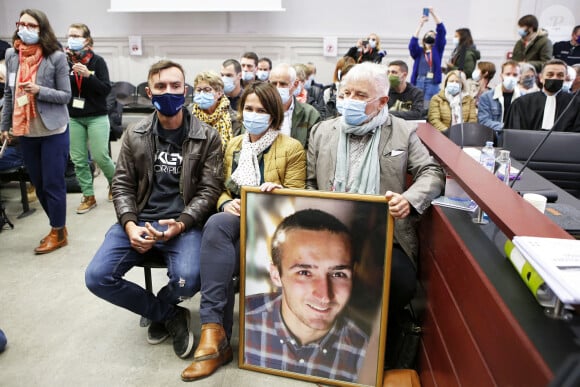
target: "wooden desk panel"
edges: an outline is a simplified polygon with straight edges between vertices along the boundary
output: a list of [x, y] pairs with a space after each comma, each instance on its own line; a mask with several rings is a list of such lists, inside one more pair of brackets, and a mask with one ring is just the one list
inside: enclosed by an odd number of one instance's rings
[[[434, 379], [437, 386], [453, 385], [453, 379], [458, 380], [458, 385], [473, 386], [486, 386], [490, 385], [509, 386], [545, 386], [554, 376], [499, 296], [440, 208], [434, 207], [424, 216], [421, 227], [421, 267], [420, 278], [427, 294], [426, 317], [424, 324], [423, 350], [420, 359], [421, 379]], [[495, 256], [489, 259], [499, 259]]]

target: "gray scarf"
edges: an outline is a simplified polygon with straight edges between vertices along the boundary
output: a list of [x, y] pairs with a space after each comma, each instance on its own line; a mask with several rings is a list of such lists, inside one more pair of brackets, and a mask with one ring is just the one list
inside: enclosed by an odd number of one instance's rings
[[[380, 128], [389, 118], [388, 107], [386, 104], [383, 109], [374, 117], [370, 121], [359, 126], [347, 125], [343, 117], [341, 121], [337, 153], [335, 173], [333, 186], [335, 191], [340, 192], [347, 192], [347, 178], [351, 175], [349, 180], [353, 182], [348, 188], [348, 192], [352, 192], [362, 194], [379, 194], [380, 184], [380, 170], [378, 146], [380, 141]], [[350, 150], [349, 139], [349, 134], [360, 136], [365, 135], [373, 131], [372, 139], [366, 144], [364, 152], [364, 158], [361, 163], [359, 171], [349, 170], [349, 154]]]

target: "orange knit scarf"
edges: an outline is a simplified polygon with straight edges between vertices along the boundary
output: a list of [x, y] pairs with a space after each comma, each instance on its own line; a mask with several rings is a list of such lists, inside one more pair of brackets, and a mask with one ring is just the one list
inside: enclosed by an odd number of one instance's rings
[[[27, 45], [17, 39], [14, 44], [15, 49], [19, 52], [19, 75], [17, 79], [15, 90], [15, 101], [13, 109], [13, 133], [17, 136], [27, 135], [29, 132], [30, 122], [32, 118], [36, 117], [36, 97], [34, 94], [26, 93], [21, 89], [20, 82], [35, 82], [38, 69], [43, 58], [42, 53], [42, 49], [39, 44]], [[28, 103], [21, 106], [18, 98], [27, 95]]]

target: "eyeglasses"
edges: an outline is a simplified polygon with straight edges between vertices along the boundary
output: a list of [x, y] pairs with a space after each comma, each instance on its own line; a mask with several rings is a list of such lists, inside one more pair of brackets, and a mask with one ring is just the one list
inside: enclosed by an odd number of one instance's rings
[[16, 22], [16, 27], [19, 28], [21, 27], [26, 28], [32, 28], [34, 29], [39, 28], [39, 24], [23, 22]]
[[195, 92], [198, 93], [204, 92], [206, 93], [210, 93], [214, 91], [213, 88], [209, 87], [202, 88], [198, 87], [199, 88], [195, 88]]

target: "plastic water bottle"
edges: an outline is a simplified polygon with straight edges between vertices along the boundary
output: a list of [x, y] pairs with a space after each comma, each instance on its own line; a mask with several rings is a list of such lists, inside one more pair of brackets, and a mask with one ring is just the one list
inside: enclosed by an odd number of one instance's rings
[[492, 141], [487, 141], [485, 146], [482, 148], [480, 156], [480, 164], [484, 166], [488, 170], [492, 173], [494, 173], [495, 163], [495, 152]]
[[506, 185], [509, 185], [510, 179], [510, 171], [511, 167], [510, 150], [501, 150], [497, 160], [499, 165], [497, 175]]

